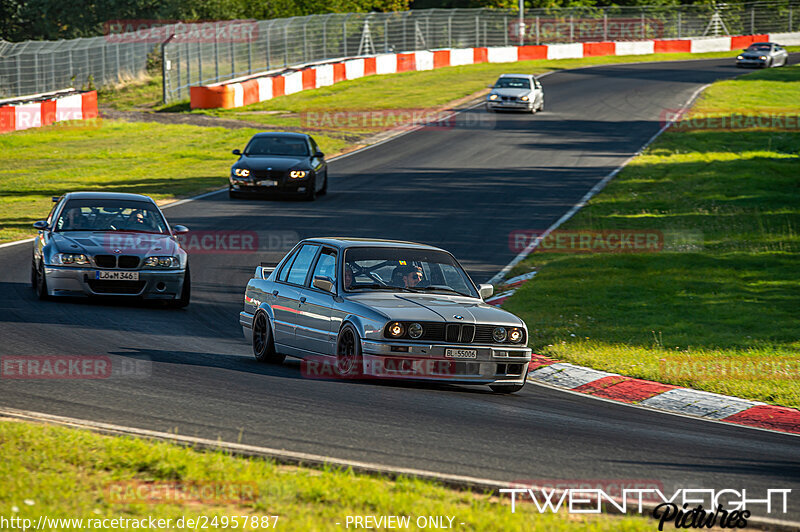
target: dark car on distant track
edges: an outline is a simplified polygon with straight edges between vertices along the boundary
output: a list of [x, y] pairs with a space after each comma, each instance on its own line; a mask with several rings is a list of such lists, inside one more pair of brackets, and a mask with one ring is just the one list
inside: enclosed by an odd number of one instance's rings
[[240, 157], [232, 167], [229, 179], [229, 194], [232, 199], [248, 193], [285, 193], [294, 194], [310, 200], [327, 193], [328, 178], [327, 163], [313, 138], [306, 134], [279, 132], [263, 132], [253, 136], [243, 151], [233, 149], [233, 154]]

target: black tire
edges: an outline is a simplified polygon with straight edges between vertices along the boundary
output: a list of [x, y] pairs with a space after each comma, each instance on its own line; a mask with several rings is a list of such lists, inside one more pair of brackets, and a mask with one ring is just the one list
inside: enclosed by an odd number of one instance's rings
[[343, 378], [358, 378], [363, 376], [363, 359], [361, 351], [361, 347], [358, 334], [355, 329], [351, 324], [346, 324], [341, 328], [337, 341], [337, 359], [336, 366], [337, 374]]
[[257, 361], [263, 363], [280, 364], [285, 360], [285, 355], [278, 354], [275, 350], [274, 341], [270, 323], [264, 312], [257, 312], [253, 322], [253, 329], [252, 344], [254, 356]]
[[229, 188], [229, 199], [237, 199], [241, 197], [241, 196], [238, 192], [234, 191], [230, 186]]
[[42, 265], [36, 269], [36, 281], [35, 288], [37, 296], [39, 300], [47, 300], [49, 297], [47, 289], [46, 276], [44, 269]]
[[37, 276], [36, 265], [35, 260], [32, 261], [31, 270], [31, 288], [36, 291], [37, 285]]
[[319, 196], [323, 196], [327, 194], [328, 182], [328, 173], [326, 168], [325, 175], [323, 185], [321, 189], [318, 193]]
[[303, 199], [307, 201], [314, 201], [317, 195], [316, 188], [316, 175], [310, 179], [305, 192], [303, 195]]
[[171, 302], [171, 306], [174, 308], [184, 308], [188, 306], [190, 302], [191, 294], [191, 278], [190, 271], [188, 265], [186, 269], [182, 288], [180, 296]]

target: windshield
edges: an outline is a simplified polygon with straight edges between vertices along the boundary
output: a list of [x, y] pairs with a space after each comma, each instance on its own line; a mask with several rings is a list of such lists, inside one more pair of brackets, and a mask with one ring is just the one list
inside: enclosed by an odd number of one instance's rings
[[169, 232], [166, 223], [158, 209], [152, 203], [131, 200], [92, 199], [94, 200], [70, 200], [61, 211], [55, 225], [55, 231], [130, 231], [165, 234]]
[[296, 137], [274, 136], [261, 136], [252, 138], [243, 152], [247, 156], [307, 156], [309, 152], [307, 141], [303, 138]]
[[755, 44], [748, 47], [747, 51], [770, 51], [771, 47], [771, 45], [767, 44]]
[[525, 78], [499, 78], [496, 84], [495, 83], [495, 88], [506, 88], [529, 89], [530, 87], [530, 80]]
[[402, 292], [432, 292], [458, 294], [470, 297], [479, 297], [474, 286], [466, 273], [450, 254], [441, 251], [409, 248], [366, 247], [346, 249], [344, 260], [344, 287], [347, 292], [382, 290]]

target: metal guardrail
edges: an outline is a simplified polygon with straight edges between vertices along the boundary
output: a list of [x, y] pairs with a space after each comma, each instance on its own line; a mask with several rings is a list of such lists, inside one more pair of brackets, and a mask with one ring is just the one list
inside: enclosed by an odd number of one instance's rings
[[163, 61], [165, 102], [187, 100], [190, 86], [220, 82], [269, 70], [351, 56], [443, 48], [605, 41], [624, 41], [797, 31], [800, 26], [800, 0], [770, 0], [739, 4], [695, 5], [672, 7], [623, 7], [536, 9], [525, 12], [521, 32], [517, 10], [464, 9], [436, 9], [386, 13], [335, 13], [261, 21], [229, 21], [179, 24], [172, 21], [132, 21], [139, 31], [70, 40], [11, 43], [0, 41], [0, 99], [58, 90], [68, 87], [104, 86], [144, 75], [149, 58], [160, 51]]

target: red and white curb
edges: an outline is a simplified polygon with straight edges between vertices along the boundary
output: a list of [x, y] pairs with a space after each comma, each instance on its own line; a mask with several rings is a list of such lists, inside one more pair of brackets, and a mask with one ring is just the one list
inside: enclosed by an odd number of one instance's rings
[[323, 63], [298, 65], [280, 71], [264, 72], [224, 82], [190, 87], [190, 104], [192, 109], [235, 108], [306, 90], [311, 90], [366, 76], [430, 70], [446, 67], [485, 63], [508, 63], [530, 60], [548, 60], [608, 56], [643, 55], [658, 53], [701, 53], [740, 50], [754, 42], [771, 41], [786, 45], [800, 44], [800, 32], [685, 39], [650, 40], [627, 42], [599, 42], [449, 49], [429, 50], [335, 59]]
[[98, 117], [97, 91], [91, 91], [81, 92], [69, 89], [64, 91], [14, 98], [0, 102], [0, 133], [18, 131], [45, 126], [58, 122], [76, 120], [90, 120]]
[[609, 400], [632, 404], [652, 409], [707, 419], [721, 421], [775, 431], [800, 434], [800, 411], [791, 408], [769, 405], [765, 403], [680, 387], [621, 375], [556, 361], [535, 353], [529, 366], [528, 380]]

